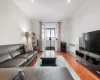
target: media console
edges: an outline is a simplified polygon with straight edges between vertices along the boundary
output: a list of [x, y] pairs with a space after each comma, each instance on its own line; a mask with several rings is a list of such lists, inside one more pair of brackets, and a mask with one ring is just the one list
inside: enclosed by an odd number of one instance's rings
[[100, 77], [100, 55], [94, 54], [86, 51], [80, 50], [76, 50], [76, 60], [79, 62], [91, 71], [99, 77]]

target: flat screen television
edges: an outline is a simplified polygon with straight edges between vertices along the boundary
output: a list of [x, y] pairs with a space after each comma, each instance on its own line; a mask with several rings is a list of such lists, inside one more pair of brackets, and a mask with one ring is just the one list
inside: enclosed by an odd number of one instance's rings
[[79, 49], [91, 52], [95, 54], [99, 54], [100, 56], [100, 30], [97, 31], [95, 31], [86, 33], [85, 32], [83, 36], [79, 38]]
[[94, 52], [92, 53], [99, 54], [100, 56], [100, 30], [96, 31], [94, 31], [89, 33], [89, 40], [88, 43], [89, 41], [88, 47], [89, 45], [88, 50], [90, 52]]

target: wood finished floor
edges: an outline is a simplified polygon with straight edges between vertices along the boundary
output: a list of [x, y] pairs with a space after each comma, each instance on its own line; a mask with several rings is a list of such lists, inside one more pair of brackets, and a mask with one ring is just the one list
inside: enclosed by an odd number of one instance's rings
[[[57, 55], [59, 55], [63, 56], [73, 69], [78, 75], [79, 76], [81, 80], [100, 80], [100, 78], [96, 76], [94, 75], [96, 74], [94, 74], [90, 71], [87, 69], [82, 65], [78, 62], [76, 61], [75, 57], [74, 57], [70, 54], [68, 53], [56, 52]], [[34, 66], [38, 59], [42, 54], [42, 53], [43, 52], [39, 53], [38, 57], [32, 62], [30, 66]]]

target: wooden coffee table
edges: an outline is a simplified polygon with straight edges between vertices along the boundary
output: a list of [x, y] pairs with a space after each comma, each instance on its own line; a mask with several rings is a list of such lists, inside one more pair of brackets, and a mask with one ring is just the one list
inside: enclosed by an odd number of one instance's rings
[[45, 51], [41, 57], [40, 59], [42, 60], [41, 66], [56, 66], [56, 53], [53, 51]]

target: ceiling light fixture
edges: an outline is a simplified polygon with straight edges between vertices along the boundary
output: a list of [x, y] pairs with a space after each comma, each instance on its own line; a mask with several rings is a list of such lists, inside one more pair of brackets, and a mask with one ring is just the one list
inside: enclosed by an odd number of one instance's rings
[[68, 4], [69, 3], [72, 1], [68, 0]]
[[38, 14], [39, 16], [39, 13]]
[[35, 0], [31, 0], [33, 4], [34, 1]]
[[62, 16], [64, 15], [62, 14], [61, 14]]

